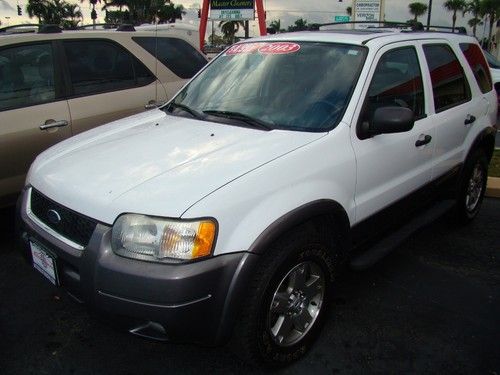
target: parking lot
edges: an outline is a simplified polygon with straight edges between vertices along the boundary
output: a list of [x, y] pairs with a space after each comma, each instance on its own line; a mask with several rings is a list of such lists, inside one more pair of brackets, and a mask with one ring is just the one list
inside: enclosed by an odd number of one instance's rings
[[[374, 267], [364, 272], [346, 272], [337, 288], [335, 300], [322, 335], [310, 353], [301, 361], [281, 371], [285, 374], [390, 373], [463, 373], [500, 374], [500, 359], [498, 348], [500, 337], [500, 200], [486, 199], [481, 213], [473, 224], [464, 228], [455, 226], [445, 217], [410, 239], [395, 252]], [[187, 345], [152, 342], [129, 335], [71, 300], [61, 291], [55, 289], [15, 251], [13, 229], [13, 209], [0, 211], [1, 232], [0, 237], [0, 297], [0, 366], [2, 374], [133, 374], [178, 373], [258, 373], [234, 357], [226, 348], [209, 348]]]

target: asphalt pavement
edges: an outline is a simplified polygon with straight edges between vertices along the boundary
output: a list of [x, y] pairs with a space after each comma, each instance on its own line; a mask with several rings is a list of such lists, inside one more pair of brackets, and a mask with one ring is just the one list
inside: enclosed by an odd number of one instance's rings
[[[346, 271], [336, 289], [334, 302], [322, 334], [314, 347], [304, 359], [277, 373], [288, 374], [390, 374], [413, 373], [438, 374], [500, 374], [500, 200], [486, 199], [479, 217], [470, 226], [458, 227], [447, 217], [443, 217], [429, 227], [413, 236], [394, 252], [369, 270], [362, 272]], [[107, 320], [88, 312], [84, 306], [76, 304], [60, 290], [54, 288], [15, 251], [14, 243], [12, 210], [2, 210], [0, 214], [0, 349], [0, 374], [243, 374], [261, 372], [242, 363], [225, 348], [214, 348], [154, 342], [138, 338], [121, 331]]]

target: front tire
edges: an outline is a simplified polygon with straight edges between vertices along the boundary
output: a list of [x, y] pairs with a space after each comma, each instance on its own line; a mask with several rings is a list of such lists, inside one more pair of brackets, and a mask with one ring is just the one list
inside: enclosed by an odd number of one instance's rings
[[263, 255], [258, 269], [251, 283], [241, 316], [233, 334], [233, 348], [238, 356], [253, 364], [275, 367], [284, 366], [300, 358], [309, 350], [319, 333], [326, 314], [335, 266], [335, 258], [329, 248], [317, 238], [310, 238], [303, 230], [284, 237]]

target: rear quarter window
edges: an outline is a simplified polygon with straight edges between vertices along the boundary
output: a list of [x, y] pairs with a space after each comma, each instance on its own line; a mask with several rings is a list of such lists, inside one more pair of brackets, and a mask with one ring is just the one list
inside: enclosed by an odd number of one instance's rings
[[470, 43], [461, 43], [460, 47], [467, 61], [482, 92], [482, 93], [486, 93], [492, 90], [492, 81], [488, 65], [481, 50], [477, 45]]
[[193, 77], [207, 62], [205, 58], [192, 46], [182, 39], [165, 37], [132, 37], [134, 41], [156, 58], [176, 75], [183, 79], [188, 79]]

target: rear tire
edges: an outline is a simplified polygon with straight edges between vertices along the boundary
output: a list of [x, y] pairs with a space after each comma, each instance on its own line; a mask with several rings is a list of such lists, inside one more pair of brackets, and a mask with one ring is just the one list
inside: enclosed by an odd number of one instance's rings
[[465, 163], [461, 179], [459, 183], [456, 205], [457, 218], [462, 223], [466, 224], [473, 220], [479, 212], [486, 189], [488, 165], [488, 160], [483, 150], [479, 149], [472, 153]]
[[303, 356], [310, 348], [318, 335], [326, 315], [336, 261], [327, 245], [318, 238], [312, 238], [305, 230], [288, 234], [275, 243], [273, 247], [263, 254], [257, 270], [249, 287], [241, 315], [233, 334], [232, 347], [238, 356], [249, 363], [271, 367], [279, 367], [287, 365]]

